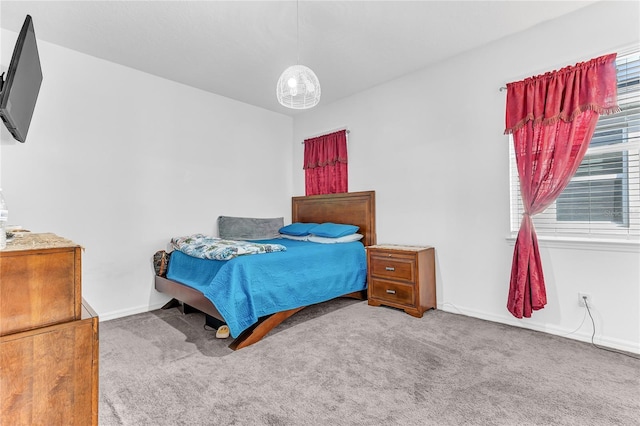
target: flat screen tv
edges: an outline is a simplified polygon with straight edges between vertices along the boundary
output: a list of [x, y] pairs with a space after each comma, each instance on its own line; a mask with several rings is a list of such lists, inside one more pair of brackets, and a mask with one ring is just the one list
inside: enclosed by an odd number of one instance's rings
[[1, 78], [5, 75], [0, 76], [0, 117], [9, 131], [15, 139], [21, 142], [25, 142], [43, 77], [40, 62], [32, 20], [31, 16], [27, 15], [18, 37], [7, 73], [6, 79]]

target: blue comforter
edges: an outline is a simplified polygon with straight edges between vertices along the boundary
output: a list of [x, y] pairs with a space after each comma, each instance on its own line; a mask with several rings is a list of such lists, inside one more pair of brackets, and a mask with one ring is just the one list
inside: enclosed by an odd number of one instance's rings
[[167, 274], [167, 278], [192, 287], [200, 291], [214, 304], [225, 320], [232, 336], [236, 337], [261, 317], [281, 311], [323, 302], [348, 293], [366, 289], [366, 258], [364, 246], [361, 242], [334, 244], [324, 244], [282, 239], [258, 241], [262, 243], [281, 244], [287, 247], [285, 251], [255, 255], [242, 256], [226, 261], [202, 259], [190, 256], [178, 251], [172, 253]]

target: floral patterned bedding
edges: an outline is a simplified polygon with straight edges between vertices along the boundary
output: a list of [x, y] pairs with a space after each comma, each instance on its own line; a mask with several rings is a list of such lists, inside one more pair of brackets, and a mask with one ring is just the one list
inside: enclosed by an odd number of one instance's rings
[[241, 241], [227, 240], [213, 237], [202, 234], [195, 234], [188, 236], [171, 238], [171, 244], [174, 249], [191, 256], [204, 259], [219, 260], [229, 260], [238, 256], [286, 251], [286, 247], [280, 244], [268, 243], [258, 243], [246, 241]]

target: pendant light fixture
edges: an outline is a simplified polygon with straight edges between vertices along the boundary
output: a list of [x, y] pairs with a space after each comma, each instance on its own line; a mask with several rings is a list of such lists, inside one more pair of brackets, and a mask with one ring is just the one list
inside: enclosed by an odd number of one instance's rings
[[297, 65], [290, 66], [282, 73], [278, 81], [276, 90], [279, 103], [287, 108], [296, 109], [306, 109], [311, 108], [318, 104], [320, 100], [321, 92], [320, 84], [318, 79], [314, 72], [308, 67], [299, 64], [299, 0], [296, 0], [296, 26], [297, 48]]

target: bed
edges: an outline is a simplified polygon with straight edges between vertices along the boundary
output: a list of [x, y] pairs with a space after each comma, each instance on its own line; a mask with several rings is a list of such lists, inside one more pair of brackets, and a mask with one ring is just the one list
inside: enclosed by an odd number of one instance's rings
[[[292, 197], [292, 222], [315, 223], [329, 222], [355, 225], [359, 227], [358, 233], [363, 235], [362, 240], [356, 244], [367, 246], [376, 244], [375, 209], [375, 191], [370, 191], [348, 193]], [[215, 319], [226, 322], [225, 317], [221, 313], [223, 306], [218, 307], [204, 294], [208, 291], [193, 284], [189, 285], [189, 279], [184, 279], [185, 282], [160, 276], [155, 276], [155, 289], [173, 298], [172, 303], [165, 306], [174, 306], [178, 303], [186, 313], [188, 308], [194, 308]], [[304, 304], [261, 316], [251, 325], [243, 330], [228, 347], [235, 350], [243, 348], [259, 341], [280, 323], [309, 305], [326, 301], [326, 294], [318, 295], [319, 300], [313, 300], [313, 295], [302, 299]], [[350, 297], [360, 299], [366, 299], [366, 280], [357, 290], [340, 293], [339, 289], [334, 289], [330, 297]], [[227, 262], [244, 262], [247, 257], [258, 259], [264, 264], [268, 259], [281, 259], [287, 255], [273, 256], [269, 253], [249, 256], [242, 256]], [[288, 252], [294, 252], [299, 241], [286, 242]], [[203, 259], [191, 260], [191, 262], [199, 263]], [[230, 282], [236, 278], [229, 276]], [[200, 265], [195, 265], [194, 272]], [[305, 286], [302, 281], [298, 286]], [[250, 299], [247, 304], [254, 303]]]

